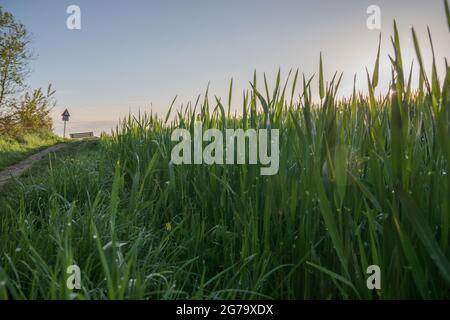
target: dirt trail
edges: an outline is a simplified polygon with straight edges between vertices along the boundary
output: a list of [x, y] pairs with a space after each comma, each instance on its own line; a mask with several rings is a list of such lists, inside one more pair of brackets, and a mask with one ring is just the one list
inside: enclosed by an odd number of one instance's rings
[[41, 151], [37, 153], [32, 155], [18, 163], [8, 167], [0, 172], [0, 189], [13, 177], [18, 177], [26, 171], [37, 161], [38, 161], [48, 154], [52, 152], [58, 151], [66, 146], [66, 144], [62, 143], [48, 148]]

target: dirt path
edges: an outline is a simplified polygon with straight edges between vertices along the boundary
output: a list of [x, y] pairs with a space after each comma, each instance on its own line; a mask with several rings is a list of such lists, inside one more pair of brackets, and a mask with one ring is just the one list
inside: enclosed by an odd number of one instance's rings
[[48, 154], [52, 152], [58, 151], [66, 146], [66, 144], [61, 143], [48, 148], [30, 156], [24, 160], [14, 165], [8, 167], [2, 171], [0, 171], [0, 189], [13, 177], [18, 177], [26, 171], [37, 161], [38, 161]]

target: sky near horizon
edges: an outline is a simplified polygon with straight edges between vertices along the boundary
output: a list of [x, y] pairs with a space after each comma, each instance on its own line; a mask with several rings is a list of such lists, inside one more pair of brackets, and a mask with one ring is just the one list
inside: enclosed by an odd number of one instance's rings
[[[382, 36], [380, 80], [379, 91], [386, 92], [391, 73], [388, 54], [392, 53], [390, 41], [393, 19], [397, 19], [406, 70], [415, 56], [409, 27], [414, 26], [419, 36], [425, 63], [431, 66], [431, 54], [426, 29], [428, 24], [432, 33], [438, 68], [442, 76], [444, 67], [444, 57], [450, 58], [450, 36], [442, 0], [229, 0], [177, 0], [159, 1], [145, 0], [0, 0], [0, 5], [26, 26], [33, 38], [31, 46], [35, 56], [31, 63], [32, 72], [27, 82], [31, 88], [45, 87], [51, 82], [56, 92], [57, 105], [53, 112], [56, 132], [61, 135], [62, 125], [60, 115], [66, 107], [71, 114], [67, 132], [92, 131], [109, 131], [122, 117], [140, 110], [165, 115], [174, 97], [178, 95], [176, 108], [190, 101], [195, 102], [197, 95], [203, 93], [210, 82], [210, 93], [227, 99], [230, 78], [234, 81], [233, 109], [241, 110], [242, 90], [250, 88], [249, 82], [256, 68], [260, 79], [264, 71], [272, 85], [278, 69], [286, 76], [291, 68], [310, 76], [318, 72], [319, 54], [323, 54], [325, 78], [330, 79], [335, 71], [345, 72], [339, 92], [343, 95], [351, 95], [354, 73], [358, 76], [357, 89], [366, 91], [365, 66], [372, 72], [375, 61], [379, 32]], [[66, 8], [71, 5], [78, 5], [81, 10], [81, 30], [69, 30], [66, 26]], [[369, 30], [366, 25], [369, 15], [366, 11], [371, 4], [381, 8], [381, 30]]]

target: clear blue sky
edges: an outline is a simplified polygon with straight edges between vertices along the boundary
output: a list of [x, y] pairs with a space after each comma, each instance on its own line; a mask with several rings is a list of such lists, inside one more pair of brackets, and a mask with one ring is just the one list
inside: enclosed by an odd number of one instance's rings
[[[439, 0], [239, 0], [171, 0], [167, 1], [131, 0], [1, 0], [0, 4], [24, 23], [33, 35], [32, 47], [36, 57], [31, 64], [33, 72], [28, 81], [31, 87], [45, 87], [51, 82], [57, 91], [58, 104], [54, 111], [56, 131], [61, 132], [60, 115], [66, 106], [72, 113], [68, 131], [106, 130], [129, 112], [151, 109], [161, 115], [165, 114], [172, 99], [178, 94], [178, 105], [194, 100], [198, 94], [203, 92], [210, 81], [212, 94], [226, 97], [230, 78], [234, 78], [235, 85], [234, 106], [240, 110], [242, 90], [248, 88], [254, 70], [267, 73], [271, 81], [280, 67], [285, 76], [291, 68], [296, 68], [308, 75], [318, 72], [319, 52], [323, 52], [326, 76], [331, 77], [335, 70], [344, 71], [341, 94], [351, 93], [353, 74], [358, 73], [358, 89], [365, 90], [365, 66], [372, 70], [377, 48], [378, 31], [366, 29], [367, 7], [373, 4], [380, 6], [382, 21], [382, 50], [381, 91], [386, 89], [390, 74], [390, 67], [387, 56], [391, 49], [389, 37], [392, 33], [392, 22], [395, 17], [398, 21], [406, 64], [415, 58], [409, 29], [412, 24], [418, 31], [426, 61], [431, 64], [425, 25], [431, 26], [439, 68], [443, 70], [443, 58], [450, 54], [450, 36], [445, 17], [443, 1]], [[66, 8], [73, 3], [81, 7], [82, 30], [67, 30], [66, 25]]]

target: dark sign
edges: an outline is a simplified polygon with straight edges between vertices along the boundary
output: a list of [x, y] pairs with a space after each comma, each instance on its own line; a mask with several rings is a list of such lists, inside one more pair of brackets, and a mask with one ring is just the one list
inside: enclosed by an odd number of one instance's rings
[[66, 108], [62, 115], [62, 120], [65, 121], [69, 121], [70, 114]]

